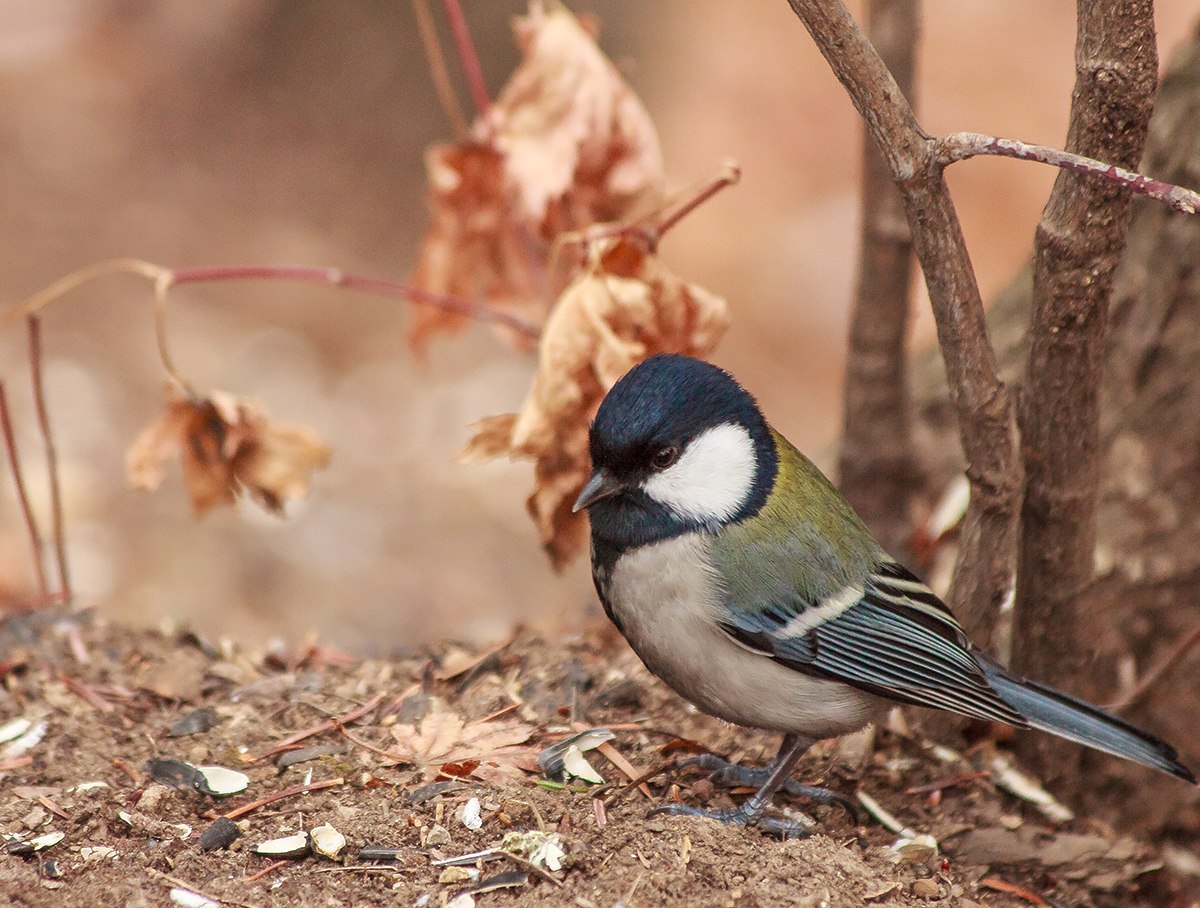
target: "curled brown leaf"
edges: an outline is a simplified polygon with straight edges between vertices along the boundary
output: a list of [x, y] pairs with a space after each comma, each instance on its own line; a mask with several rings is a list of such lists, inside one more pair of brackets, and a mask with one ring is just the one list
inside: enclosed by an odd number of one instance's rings
[[161, 417], [142, 432], [126, 454], [127, 472], [133, 485], [150, 491], [159, 487], [165, 477], [167, 461], [180, 457], [185, 483], [193, 510], [199, 516], [219, 505], [232, 505], [241, 492], [246, 492], [267, 509], [279, 514], [287, 502], [305, 497], [312, 471], [328, 465], [330, 451], [308, 427], [270, 423], [256, 402], [214, 390], [206, 399], [181, 393], [174, 385], [168, 385], [165, 411]]
[[[581, 231], [595, 223], [628, 219], [636, 211], [660, 204], [664, 173], [659, 141], [646, 109], [575, 16], [560, 3], [532, 0], [528, 14], [517, 22], [517, 35], [524, 57], [468, 144], [431, 146], [426, 155], [432, 224], [424, 239], [411, 280], [419, 288], [483, 302], [537, 325], [547, 317], [548, 301], [558, 295], [579, 265], [579, 260], [551, 262], [553, 248], [563, 234]], [[418, 351], [438, 331], [460, 329], [466, 316], [417, 305], [409, 339]], [[515, 345], [528, 344], [528, 339], [500, 329]]]
[[535, 461], [535, 485], [527, 503], [545, 549], [558, 568], [584, 547], [586, 525], [582, 515], [571, 513], [572, 504], [588, 478], [590, 466], [587, 444], [588, 426], [604, 394], [632, 365], [658, 352], [679, 352], [702, 357], [711, 352], [729, 324], [728, 307], [723, 299], [676, 276], [633, 235], [622, 235], [591, 244], [588, 267], [561, 295], [545, 325], [539, 348], [539, 363], [532, 390], [519, 413], [490, 417], [480, 422], [463, 455], [464, 460], [488, 459], [503, 455]]

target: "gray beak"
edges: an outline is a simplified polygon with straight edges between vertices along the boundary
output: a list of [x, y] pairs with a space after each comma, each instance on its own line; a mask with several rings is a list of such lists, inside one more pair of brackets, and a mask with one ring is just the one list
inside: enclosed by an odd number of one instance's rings
[[603, 499], [610, 497], [621, 491], [621, 484], [602, 470], [598, 470], [591, 477], [576, 500], [572, 508], [572, 513], [576, 513]]

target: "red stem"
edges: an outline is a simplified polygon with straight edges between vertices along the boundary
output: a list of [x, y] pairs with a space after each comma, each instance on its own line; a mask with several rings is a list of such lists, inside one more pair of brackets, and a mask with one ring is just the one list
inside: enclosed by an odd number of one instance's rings
[[42, 541], [24, 483], [4, 386], [0, 380], [0, 432], [2, 432], [17, 495], [24, 517], [34, 556], [34, 563], [42, 601], [49, 601], [49, 589], [42, 556], [43, 546]]
[[477, 112], [482, 118], [489, 112], [491, 105], [489, 94], [483, 76], [478, 55], [469, 31], [459, 0], [443, 0], [443, 4], [453, 35], [460, 59]]
[[277, 266], [237, 266], [229, 267], [179, 269], [171, 272], [170, 285], [228, 280], [263, 279], [286, 280], [322, 284], [390, 297], [432, 306], [479, 320], [504, 326], [518, 333], [534, 339], [539, 337], [541, 329], [527, 321], [491, 307], [448, 295], [382, 279], [346, 273], [336, 268]]

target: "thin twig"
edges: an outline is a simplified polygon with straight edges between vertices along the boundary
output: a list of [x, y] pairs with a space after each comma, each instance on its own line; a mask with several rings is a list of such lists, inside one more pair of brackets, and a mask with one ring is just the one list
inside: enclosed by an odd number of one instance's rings
[[176, 887], [182, 888], [219, 903], [236, 906], [240, 908], [257, 908], [253, 904], [233, 899], [224, 898], [208, 894], [199, 888], [179, 878], [153, 868], [147, 868], [148, 873], [165, 881]]
[[985, 312], [960, 223], [932, 144], [890, 72], [841, 0], [788, 0], [867, 124], [904, 199], [905, 212], [928, 289], [971, 485], [970, 503], [964, 522], [960, 559], [949, 599], [970, 631], [986, 631], [1013, 578], [1016, 558], [1016, 516], [1023, 469], [1018, 454], [1013, 398], [999, 376], [995, 352], [988, 338]]
[[652, 250], [656, 248], [658, 243], [664, 235], [694, 210], [725, 188], [735, 185], [740, 181], [742, 173], [740, 165], [731, 161], [724, 164], [724, 172], [707, 183], [698, 193], [661, 219], [648, 231]]
[[536, 339], [540, 334], [540, 328], [531, 323], [486, 305], [392, 281], [348, 273], [336, 268], [265, 266], [202, 268], [173, 270], [150, 262], [134, 259], [117, 259], [96, 264], [68, 275], [23, 301], [0, 317], [0, 328], [37, 312], [53, 301], [89, 281], [105, 275], [122, 273], [139, 275], [167, 289], [180, 284], [227, 280], [272, 279], [320, 284], [409, 301], [464, 315], [479, 321], [502, 325], [520, 334]]
[[69, 604], [73, 597], [66, 550], [62, 499], [57, 456], [50, 425], [43, 381], [40, 318], [31, 314], [28, 318], [29, 349], [32, 389], [38, 424], [42, 436], [50, 495], [52, 528], [59, 576], [59, 585], [63, 601]]
[[242, 879], [244, 883], [255, 882], [263, 878], [273, 872], [294, 862], [289, 859], [280, 859], [273, 862], [263, 869]]
[[396, 755], [381, 747], [376, 746], [353, 734], [349, 730], [343, 726], [339, 726], [338, 730], [341, 735], [355, 745], [391, 760], [395, 759]]
[[42, 602], [49, 601], [49, 588], [43, 560], [43, 543], [25, 486], [16, 445], [15, 437], [3, 381], [0, 379], [0, 426], [18, 499], [24, 518], [33, 553], [33, 562], [36, 574]]
[[379, 693], [366, 704], [340, 716], [329, 719], [309, 728], [296, 733], [281, 741], [268, 751], [258, 756], [244, 759], [248, 763], [254, 763], [268, 758], [289, 749], [299, 742], [323, 733], [339, 729], [361, 718], [379, 705], [385, 697], [385, 693]]
[[674, 759], [659, 764], [633, 778], [624, 785], [613, 790], [602, 799], [601, 803], [606, 807], [610, 806], [634, 788], [644, 789], [648, 781], [658, 775], [672, 768], [675, 764]]
[[731, 161], [725, 163], [722, 173], [703, 184], [700, 189], [673, 208], [664, 207], [643, 218], [631, 223], [607, 223], [577, 231], [568, 231], [560, 234], [555, 238], [551, 251], [551, 265], [552, 269], [563, 247], [575, 244], [584, 245], [608, 238], [632, 236], [641, 240], [649, 251], [655, 251], [664, 234], [673, 228], [684, 218], [725, 188], [735, 185], [740, 181], [742, 172], [739, 164]]
[[479, 58], [468, 28], [459, 0], [443, 0], [443, 4], [451, 29], [471, 94], [479, 117], [485, 117], [490, 110], [491, 102], [482, 71]]
[[458, 140], [463, 141], [469, 134], [469, 126], [451, 82], [445, 59], [432, 15], [429, 9], [428, 0], [413, 0], [414, 12], [428, 67], [439, 102]]
[[1114, 711], [1120, 711], [1128, 708], [1140, 700], [1174, 668], [1200, 641], [1200, 623], [1198, 623], [1146, 673], [1128, 693], [1108, 705], [1107, 708]]
[[273, 794], [265, 796], [224, 813], [220, 815], [232, 820], [269, 804], [298, 795], [341, 786], [345, 784], [345, 780], [339, 777], [334, 779], [326, 780], [305, 785], [295, 786]]
[[485, 322], [501, 325], [533, 339], [540, 337], [540, 327], [506, 312], [483, 304], [397, 282], [348, 273], [336, 268], [250, 266], [236, 267], [181, 269], [171, 272], [170, 286], [189, 283], [252, 279], [272, 279], [314, 283], [396, 298], [441, 309]]
[[100, 693], [84, 682], [60, 671], [59, 679], [66, 687], [86, 702], [103, 713], [110, 713], [117, 709], [114, 705], [102, 697]]
[[1039, 162], [1067, 170], [1089, 175], [1121, 186], [1136, 194], [1144, 195], [1161, 202], [1175, 210], [1190, 214], [1200, 212], [1200, 193], [1085, 156], [1046, 146], [970, 132], [958, 132], [936, 139], [936, 155], [939, 167], [980, 155], [999, 156]]

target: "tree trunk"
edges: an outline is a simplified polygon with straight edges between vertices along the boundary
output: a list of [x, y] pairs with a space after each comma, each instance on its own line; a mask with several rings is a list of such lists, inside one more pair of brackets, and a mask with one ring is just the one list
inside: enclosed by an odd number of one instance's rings
[[[1083, 653], [1087, 676], [1038, 678], [1106, 700], [1119, 700], [1128, 688], [1117, 680], [1130, 672], [1140, 680], [1200, 623], [1200, 270], [1195, 265], [1200, 247], [1200, 218], [1171, 211], [1156, 201], [1135, 199], [1128, 243], [1114, 277], [1100, 406], [1101, 480], [1094, 559], [1096, 577], [1078, 613], [1079, 631], [1072, 642]], [[1075, 770], [1045, 779], [1057, 793], [1111, 817], [1122, 831], [1173, 824], [1176, 832], [1200, 833], [1200, 805], [1180, 782], [1090, 751]], [[1199, 31], [1175, 58], [1161, 85], [1142, 173], [1188, 187], [1200, 186], [1200, 35]], [[1192, 648], [1121, 714], [1176, 744], [1192, 767], [1200, 766], [1200, 684], [1200, 648]], [[936, 351], [913, 365], [914, 440], [931, 499], [963, 465], [953, 454], [956, 427]], [[1004, 381], [1018, 383], [1025, 370], [1032, 281], [1028, 267], [989, 311], [989, 325]], [[1032, 648], [1018, 617], [1015, 653]], [[1191, 809], [1180, 810], [1180, 802], [1190, 797]]]

